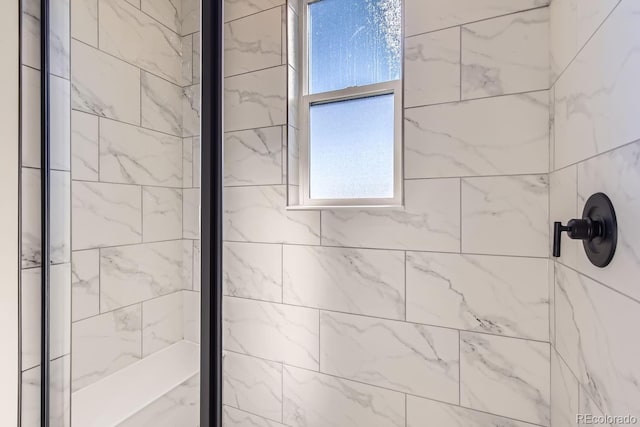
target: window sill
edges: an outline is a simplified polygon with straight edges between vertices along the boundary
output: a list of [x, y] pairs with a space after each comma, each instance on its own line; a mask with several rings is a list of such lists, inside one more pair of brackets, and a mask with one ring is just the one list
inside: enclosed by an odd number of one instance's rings
[[338, 205], [332, 206], [328, 205], [324, 206], [304, 205], [290, 205], [285, 208], [288, 211], [310, 211], [333, 210], [367, 210], [374, 209], [378, 210], [382, 209], [387, 210], [404, 210], [404, 205]]

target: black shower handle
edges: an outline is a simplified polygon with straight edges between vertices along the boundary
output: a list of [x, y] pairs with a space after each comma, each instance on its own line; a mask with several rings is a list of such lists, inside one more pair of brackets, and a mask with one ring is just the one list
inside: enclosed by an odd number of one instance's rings
[[571, 219], [565, 227], [561, 222], [554, 222], [554, 231], [553, 254], [554, 257], [560, 257], [561, 249], [561, 233], [565, 230], [570, 238], [576, 240], [592, 240], [597, 237], [603, 237], [604, 233], [604, 224], [600, 221], [589, 218], [585, 218], [583, 219]]

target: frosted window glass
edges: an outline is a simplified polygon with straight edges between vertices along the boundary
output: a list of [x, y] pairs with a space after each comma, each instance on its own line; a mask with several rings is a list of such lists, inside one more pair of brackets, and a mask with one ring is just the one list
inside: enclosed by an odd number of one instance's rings
[[352, 87], [396, 80], [400, 78], [401, 58], [401, 0], [320, 0], [309, 5], [308, 32], [309, 36], [309, 93], [313, 94]]
[[394, 95], [390, 94], [310, 106], [310, 198], [315, 199], [389, 198], [394, 197]]

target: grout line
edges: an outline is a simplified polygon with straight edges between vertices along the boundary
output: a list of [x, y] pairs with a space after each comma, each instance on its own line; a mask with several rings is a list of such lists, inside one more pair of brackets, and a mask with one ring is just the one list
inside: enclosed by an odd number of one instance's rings
[[463, 97], [462, 89], [463, 87], [462, 75], [463, 69], [463, 60], [462, 55], [463, 49], [463, 45], [462, 41], [463, 37], [463, 27], [462, 25], [458, 28], [460, 28], [459, 33], [459, 50], [460, 48], [459, 55], [459, 101], [462, 101]]
[[241, 16], [227, 21], [224, 21], [224, 26], [246, 18], [254, 16], [265, 12], [272, 11], [275, 9], [282, 7], [283, 5], [286, 6], [286, 0], [285, 3], [280, 4], [276, 6], [265, 9], [246, 15]]
[[[226, 75], [223, 78], [224, 80], [248, 75], [255, 73], [260, 72], [277, 69], [280, 68], [285, 68], [289, 66], [286, 64], [278, 64], [280, 65], [271, 66], [243, 72], [234, 74]], [[282, 124], [280, 125], [286, 125], [286, 123]], [[275, 125], [270, 125], [273, 126]]]
[[431, 107], [447, 105], [453, 105], [463, 103], [468, 103], [473, 101], [490, 100], [499, 98], [520, 96], [540, 93], [547, 92], [551, 89], [548, 88], [542, 88], [538, 89], [533, 89], [525, 91], [501, 94], [497, 95], [468, 98], [457, 100], [453, 100], [434, 103], [406, 106], [404, 107], [404, 111], [424, 108]]
[[137, 128], [153, 132], [158, 134], [167, 136], [178, 139], [187, 138], [180, 135], [171, 134], [163, 131], [148, 127], [143, 126], [139, 124], [124, 121], [117, 119], [96, 114], [95, 112], [91, 111], [82, 110], [72, 107], [71, 110], [73, 112], [77, 112], [89, 115], [95, 117], [100, 121], [103, 120], [107, 120], [112, 122]]
[[388, 318], [369, 314], [346, 312], [323, 307], [318, 307], [286, 303], [281, 303], [274, 301], [264, 300], [227, 294], [223, 294], [225, 298], [231, 298], [232, 300], [247, 301], [264, 304], [277, 304], [288, 307], [292, 307], [303, 308], [309, 310], [317, 310], [326, 313], [344, 315], [386, 321], [394, 323], [399, 323], [405, 325], [418, 325], [458, 332], [464, 332], [488, 336], [499, 337], [538, 343], [549, 344], [549, 342], [542, 339], [531, 338], [527, 337], [520, 337], [509, 335], [501, 335], [482, 331], [458, 329], [453, 327], [413, 321], [405, 321], [401, 319], [393, 318]]

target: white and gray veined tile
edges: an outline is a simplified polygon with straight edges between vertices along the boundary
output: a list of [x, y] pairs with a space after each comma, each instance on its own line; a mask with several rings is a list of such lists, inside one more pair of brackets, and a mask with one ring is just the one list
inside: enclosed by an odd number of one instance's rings
[[506, 418], [457, 406], [408, 395], [407, 398], [407, 427], [533, 427], [535, 425]]
[[196, 188], [200, 188], [201, 184], [201, 138], [198, 136], [193, 138], [193, 174], [192, 178], [193, 178], [192, 186]]
[[452, 328], [547, 341], [549, 337], [549, 307], [548, 260], [512, 257], [407, 252], [407, 321]]
[[200, 240], [194, 240], [193, 243], [193, 290], [199, 292], [201, 289], [201, 257], [202, 259], [201, 250], [201, 244]]
[[285, 4], [285, 0], [225, 0], [224, 5], [224, 21], [226, 22], [250, 15]]
[[[577, 176], [577, 167], [574, 165], [553, 172], [549, 175], [550, 181], [550, 236], [553, 231], [554, 222], [559, 221], [566, 223], [569, 219], [582, 217], [582, 210], [578, 211]], [[583, 246], [581, 241], [563, 237], [561, 244], [561, 256], [556, 260], [566, 265], [576, 268], [579, 251], [583, 251]]]
[[551, 425], [554, 427], [576, 427], [576, 416], [580, 413], [579, 406], [579, 385], [577, 380], [558, 354], [554, 348], [551, 351]]
[[452, 252], [460, 252], [460, 183], [459, 179], [406, 180], [404, 185], [405, 203], [404, 208], [400, 209], [393, 208], [381, 210], [373, 209], [325, 210], [322, 215], [322, 235], [323, 243], [334, 245], [372, 248], [422, 250]]
[[[66, 427], [70, 426], [71, 391], [70, 390], [71, 386], [70, 382], [71, 376], [71, 355], [66, 355], [50, 362], [50, 403], [49, 424], [53, 427]], [[22, 372], [21, 379], [21, 427], [36, 427], [41, 425], [41, 390], [40, 386], [41, 382], [41, 372], [40, 365]]]
[[306, 370], [285, 366], [283, 387], [284, 393], [284, 424], [293, 427], [401, 427], [405, 426], [405, 399], [403, 394], [389, 390], [362, 384]]
[[635, 280], [629, 280], [640, 275], [640, 228], [637, 221], [640, 216], [640, 193], [638, 184], [640, 180], [640, 140], [634, 143], [578, 164], [578, 215], [582, 214], [583, 208], [588, 198], [594, 193], [603, 192], [611, 199], [615, 209], [618, 227], [618, 236], [616, 253], [610, 265], [606, 268], [598, 268], [591, 264], [580, 244], [577, 262], [580, 271], [588, 276], [600, 281], [617, 290], [640, 301], [640, 288]]
[[224, 63], [225, 67], [224, 74], [229, 76], [281, 65], [282, 61], [282, 54], [285, 47], [282, 43], [282, 8], [275, 8], [224, 24], [225, 43], [224, 47], [225, 59]]
[[194, 290], [193, 278], [194, 272], [193, 270], [194, 266], [194, 240], [184, 239], [182, 241], [183, 246], [182, 259], [183, 264], [182, 265], [183, 273], [182, 271], [183, 279], [183, 289], [188, 290]]
[[100, 180], [109, 182], [182, 188], [182, 138], [169, 135], [110, 120], [100, 119]]
[[188, 85], [194, 83], [193, 79], [194, 71], [193, 72], [194, 60], [193, 56], [194, 52], [194, 48], [193, 43], [194, 37], [191, 33], [189, 35], [182, 37], [182, 68], [183, 82]]
[[282, 246], [274, 244], [240, 243], [233, 242], [224, 242], [223, 269], [223, 282], [225, 295], [275, 302], [282, 302]]
[[282, 156], [284, 132], [281, 126], [273, 127], [226, 133], [224, 138], [225, 172], [225, 186], [252, 185], [269, 185], [282, 184], [283, 171]]
[[405, 42], [404, 83], [404, 107], [411, 107], [460, 100], [460, 28], [451, 28], [444, 30], [407, 38]]
[[[175, 292], [187, 288], [183, 275], [183, 243], [180, 239], [174, 241], [151, 243], [102, 249], [100, 263], [100, 296], [101, 312], [111, 310]], [[188, 288], [192, 287], [189, 282]]]
[[182, 189], [155, 187], [143, 187], [142, 191], [143, 227], [143, 241], [145, 242], [169, 240], [182, 238], [183, 214], [183, 198]]
[[549, 427], [550, 419], [550, 345], [546, 343], [466, 332], [461, 332], [460, 343], [461, 358], [460, 365], [461, 405], [467, 407], [499, 415], [510, 417]]
[[[266, 243], [320, 244], [320, 214], [316, 211], [289, 211], [285, 210], [286, 202], [286, 189], [284, 185], [274, 186], [230, 187], [224, 189], [224, 196], [225, 208], [224, 223], [225, 239], [232, 241], [248, 241]], [[255, 220], [260, 217], [260, 221]]]
[[184, 339], [191, 342], [200, 343], [201, 308], [201, 304], [200, 293], [198, 292], [183, 291], [184, 329]]
[[22, 78], [20, 90], [21, 102], [21, 112], [23, 119], [20, 124], [21, 128], [21, 146], [22, 166], [35, 168], [39, 168], [41, 163], [40, 153], [41, 141], [41, 93], [40, 72], [31, 68], [26, 66], [21, 66]]
[[183, 202], [182, 207], [183, 211], [182, 216], [182, 232], [183, 238], [190, 239], [200, 239], [200, 204], [201, 200], [200, 193], [200, 189], [194, 188], [183, 190]]
[[640, 376], [640, 346], [634, 338], [640, 319], [640, 304], [558, 263], [556, 269], [556, 348], [571, 370], [577, 377], [585, 391], [603, 412], [609, 414], [628, 414], [640, 417], [640, 387], [637, 380]]
[[72, 390], [76, 391], [101, 379], [137, 361], [142, 357], [141, 306], [135, 305], [74, 323], [72, 327], [72, 352], [73, 356], [72, 373]]
[[225, 130], [230, 131], [286, 124], [287, 116], [287, 65], [276, 67], [231, 77], [225, 79], [225, 95], [224, 99], [225, 121]]
[[548, 175], [526, 175], [525, 176], [470, 178], [463, 179], [462, 186], [462, 250], [466, 253], [546, 257], [549, 253], [548, 198]]
[[318, 310], [231, 297], [224, 297], [224, 345], [226, 350], [237, 352], [308, 369], [318, 369], [319, 357], [319, 319]]
[[548, 172], [549, 142], [549, 113], [548, 92], [539, 92], [409, 109], [405, 110], [405, 178], [420, 178], [544, 173]]
[[311, 246], [285, 245], [283, 266], [284, 276], [284, 302], [290, 304], [401, 320], [405, 319], [405, 299], [404, 252], [394, 251], [319, 247]]
[[92, 46], [98, 48], [98, 0], [71, 0], [71, 34], [74, 39], [79, 40]]
[[149, 300], [142, 303], [142, 356], [146, 357], [175, 343], [183, 339], [184, 335], [184, 323], [183, 300], [182, 292], [174, 292], [174, 293]]
[[70, 0], [53, 0], [50, 5], [49, 28], [50, 35], [49, 40], [50, 73], [54, 75], [68, 80], [70, 76], [70, 44], [71, 38], [70, 34], [71, 30], [70, 17]]
[[71, 283], [72, 289], [72, 320], [76, 321], [96, 315], [100, 313], [99, 300], [99, 273], [100, 266], [99, 261], [100, 257], [98, 248], [93, 250], [75, 251], [72, 254], [72, 279]]
[[41, 228], [41, 188], [40, 171], [36, 169], [26, 168], [21, 168], [21, 191], [22, 189], [21, 208], [22, 223], [21, 230], [21, 264], [22, 268], [32, 268], [41, 265], [42, 259]]
[[223, 408], [223, 413], [222, 426], [225, 427], [285, 427], [283, 424], [254, 415], [226, 405]]
[[640, 122], [636, 119], [640, 108], [640, 99], [636, 96], [637, 76], [640, 72], [640, 3], [633, 1], [622, 1], [590, 40], [556, 83], [555, 130], [556, 134], [555, 155], [556, 167], [560, 168], [603, 152], [640, 139]]
[[200, 83], [201, 79], [201, 33], [199, 32], [193, 33], [193, 80], [194, 85]]
[[70, 172], [60, 171], [51, 171], [50, 178], [50, 239], [49, 243], [50, 259], [52, 264], [70, 263], [71, 259], [71, 179]]
[[468, 99], [545, 89], [549, 89], [549, 8], [542, 8], [462, 26], [462, 99]]
[[140, 187], [127, 185], [73, 181], [72, 186], [72, 245], [75, 250], [88, 249], [101, 247], [137, 243], [142, 242], [142, 196]]
[[200, 1], [196, 0], [183, 0], [181, 6], [182, 10], [181, 23], [181, 34], [184, 35], [190, 34], [200, 30], [200, 24], [201, 20], [200, 13]]
[[52, 170], [65, 171], [69, 171], [71, 166], [71, 127], [70, 86], [69, 80], [51, 75], [50, 80], [49, 100], [50, 104], [50, 142], [51, 146], [50, 155], [50, 166]]
[[322, 372], [357, 381], [412, 394], [458, 404], [459, 400], [459, 338], [458, 331], [409, 323], [335, 313], [321, 312], [320, 368]]
[[193, 142], [193, 138], [189, 137], [190, 138], [183, 138], [183, 160], [182, 164], [183, 176], [183, 188], [191, 188], [193, 185], [193, 171], [194, 163], [193, 165], [194, 155], [193, 150], [194, 146]]
[[435, 0], [427, 2], [423, 0], [406, 0], [405, 5], [405, 32], [407, 36], [423, 33], [498, 16], [548, 5], [550, 0], [485, 0], [481, 1], [473, 0]]
[[72, 133], [71, 138], [71, 149], [72, 179], [77, 180], [94, 181], [98, 181], [99, 177], [99, 117], [75, 110], [71, 112]]
[[224, 371], [223, 396], [223, 403], [230, 406], [273, 420], [282, 421], [282, 364], [264, 360], [231, 352], [225, 352], [223, 362]]
[[142, 92], [141, 97], [141, 114], [142, 126], [162, 132], [177, 136], [182, 136], [183, 132], [183, 114], [182, 110], [183, 106], [183, 91], [182, 87], [143, 71], [141, 73], [141, 84]]
[[139, 69], [78, 41], [73, 40], [71, 45], [73, 58], [71, 70], [72, 108], [78, 110], [129, 123], [140, 124], [140, 73]]
[[40, 1], [36, 0], [21, 0], [20, 4], [21, 6], [21, 60], [23, 65], [27, 65], [32, 68], [36, 69], [40, 69], [40, 11], [41, 13]]
[[200, 118], [201, 102], [201, 86], [197, 84], [191, 86], [185, 87], [183, 91], [182, 103], [183, 125], [183, 137], [200, 135], [201, 131], [201, 122]]
[[181, 55], [182, 45], [180, 36], [155, 20], [145, 13], [120, 0], [99, 0], [99, 43], [100, 49], [142, 69], [167, 79], [176, 84], [182, 84], [182, 60]]
[[182, 0], [141, 0], [141, 10], [149, 15], [175, 32], [179, 34], [181, 33], [182, 9]]

